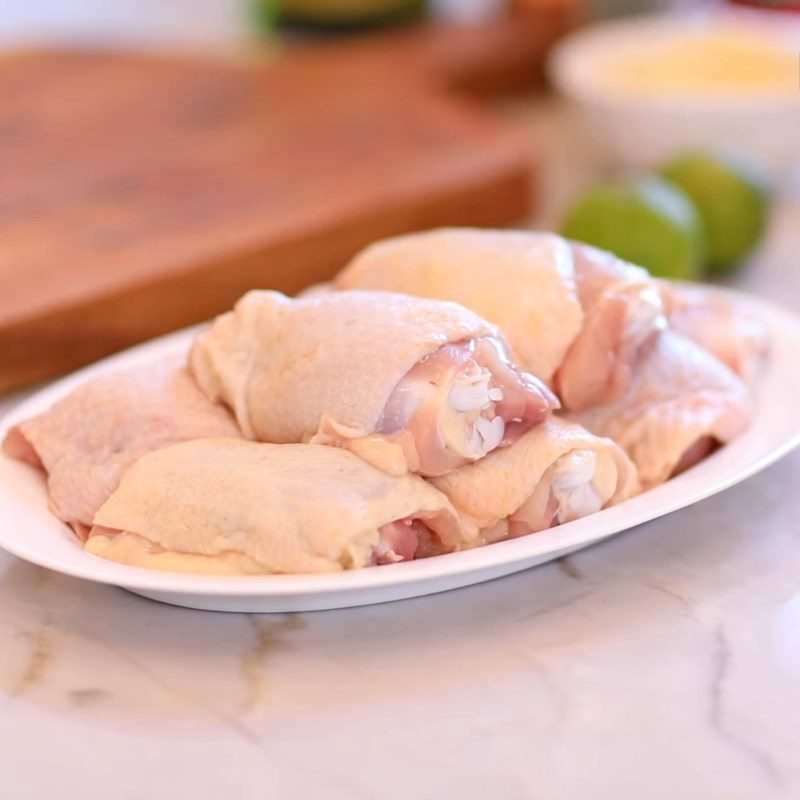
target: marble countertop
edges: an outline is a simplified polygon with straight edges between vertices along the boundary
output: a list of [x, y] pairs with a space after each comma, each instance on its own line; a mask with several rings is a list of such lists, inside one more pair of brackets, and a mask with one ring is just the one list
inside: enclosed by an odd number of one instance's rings
[[[240, 800], [499, 798], [534, 800], [676, 800], [762, 800], [800, 796], [800, 455], [796, 454], [729, 491], [557, 562], [493, 582], [440, 595], [368, 608], [290, 615], [225, 615], [166, 607], [119, 590], [64, 577], [0, 554], [0, 800], [142, 800], [178, 796]], [[780, 209], [765, 252], [739, 283], [798, 309], [800, 305], [800, 204], [788, 199]], [[582, 178], [577, 170], [546, 184], [550, 201]], [[580, 151], [559, 132], [550, 166]], [[552, 134], [562, 117], [543, 108], [536, 122]]]

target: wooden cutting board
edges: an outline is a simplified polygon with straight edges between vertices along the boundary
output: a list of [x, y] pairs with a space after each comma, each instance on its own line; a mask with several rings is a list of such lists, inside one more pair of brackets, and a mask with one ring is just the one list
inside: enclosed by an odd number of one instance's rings
[[520, 219], [528, 210], [531, 173], [530, 148], [478, 103], [477, 96], [538, 78], [546, 49], [571, 24], [571, 8], [557, 4], [489, 28], [403, 30], [335, 44], [288, 49], [264, 62], [239, 64], [100, 52], [24, 52], [0, 56], [0, 391], [62, 372], [139, 341], [207, 318], [228, 307], [248, 288], [265, 287], [291, 292], [331, 276], [357, 249], [382, 236], [443, 224], [499, 225]]

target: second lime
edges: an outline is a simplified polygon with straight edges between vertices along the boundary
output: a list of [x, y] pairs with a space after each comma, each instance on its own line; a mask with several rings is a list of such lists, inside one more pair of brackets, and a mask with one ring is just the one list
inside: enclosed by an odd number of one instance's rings
[[712, 273], [725, 273], [736, 267], [751, 254], [761, 239], [767, 224], [770, 201], [769, 185], [766, 176], [756, 164], [739, 155], [727, 153], [699, 153], [682, 156], [661, 168], [661, 174], [685, 192], [692, 200], [699, 213], [703, 227], [707, 270]]

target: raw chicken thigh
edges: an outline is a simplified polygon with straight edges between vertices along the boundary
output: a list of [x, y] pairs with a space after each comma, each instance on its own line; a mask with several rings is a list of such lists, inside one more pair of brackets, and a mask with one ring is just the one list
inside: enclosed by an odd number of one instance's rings
[[465, 540], [477, 545], [534, 532], [583, 517], [626, 499], [639, 491], [636, 468], [622, 449], [611, 440], [594, 436], [579, 425], [557, 418], [551, 418], [528, 432], [508, 448], [496, 451], [477, 463], [465, 466], [433, 482], [451, 501], [462, 516]]
[[42, 414], [19, 424], [10, 431], [2, 447], [7, 454], [41, 468], [47, 473], [51, 510], [61, 520], [71, 525], [80, 536], [85, 535], [97, 510], [117, 486], [122, 472], [142, 454], [170, 444], [203, 437], [236, 437], [241, 435], [233, 418], [226, 409], [209, 401], [182, 366], [182, 359], [173, 359], [113, 373], [89, 381]]
[[594, 433], [611, 438], [624, 448], [637, 466], [644, 489], [652, 487], [695, 464], [720, 444], [726, 443], [743, 431], [751, 421], [753, 410], [751, 393], [738, 376], [704, 349], [675, 331], [668, 330], [661, 334], [643, 350], [633, 368], [630, 386], [620, 399], [607, 405], [594, 407], [570, 416]]
[[459, 305], [383, 292], [334, 292], [293, 300], [275, 292], [252, 291], [196, 339], [191, 358], [192, 371], [209, 398], [227, 403], [248, 437], [273, 443], [312, 442], [346, 448], [391, 474], [441, 475], [511, 442], [546, 417], [559, 402], [544, 384], [516, 367], [497, 328]]
[[396, 562], [455, 550], [461, 546], [460, 526], [456, 513], [444, 495], [418, 476], [391, 477], [345, 450], [309, 444], [275, 445], [227, 439], [206, 439], [171, 446], [142, 456], [124, 475], [119, 486], [99, 510], [85, 549], [99, 556], [129, 564], [167, 570], [225, 574], [300, 573], [332, 571]]
[[522, 367], [548, 383], [562, 362], [582, 323], [582, 312], [577, 292], [573, 258], [568, 242], [555, 235], [515, 231], [455, 228], [438, 230], [386, 239], [366, 248], [334, 279], [333, 286], [339, 289], [378, 289], [460, 303], [501, 328], [514, 350]]

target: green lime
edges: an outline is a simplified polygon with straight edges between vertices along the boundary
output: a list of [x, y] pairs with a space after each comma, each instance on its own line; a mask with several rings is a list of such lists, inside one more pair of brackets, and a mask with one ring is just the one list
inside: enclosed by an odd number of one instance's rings
[[692, 279], [698, 277], [703, 255], [700, 221], [696, 209], [686, 195], [671, 183], [656, 177], [643, 177], [632, 182], [599, 184], [578, 199], [566, 216], [562, 229], [564, 236], [611, 251], [621, 258], [644, 267], [657, 276], [678, 279]]
[[740, 156], [722, 153], [709, 154], [689, 154], [666, 165], [659, 171], [664, 177], [678, 186], [692, 199], [701, 217], [704, 232], [707, 270], [716, 273], [724, 273], [736, 266], [754, 250], [765, 230], [770, 206], [770, 194], [768, 181], [760, 169]]

